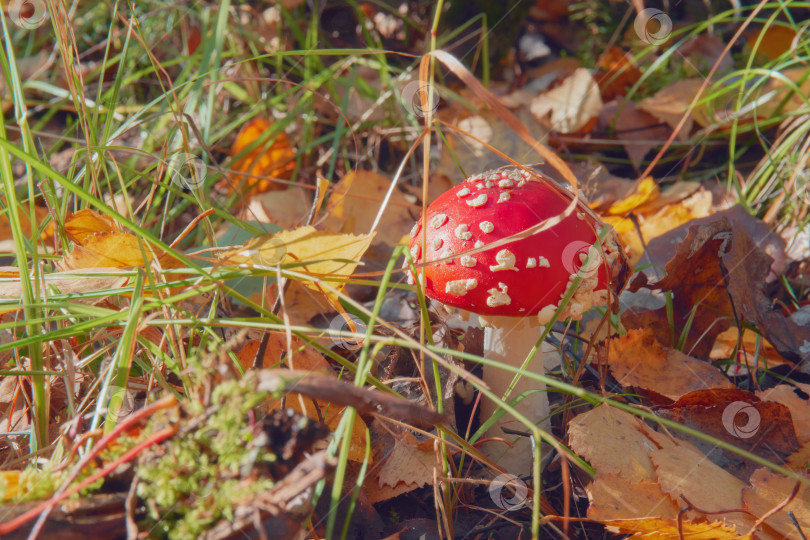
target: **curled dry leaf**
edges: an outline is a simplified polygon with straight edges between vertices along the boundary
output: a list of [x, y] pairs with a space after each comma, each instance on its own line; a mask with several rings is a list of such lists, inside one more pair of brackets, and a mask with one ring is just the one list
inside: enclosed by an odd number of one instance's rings
[[587, 127], [599, 114], [603, 105], [599, 88], [590, 71], [584, 68], [578, 68], [558, 86], [536, 97], [532, 102], [530, 108], [533, 115], [548, 129], [561, 133], [571, 133], [583, 131], [587, 131]]
[[[695, 429], [777, 463], [785, 463], [787, 457], [799, 449], [799, 445], [790, 411], [784, 404], [761, 400], [753, 393], [737, 389], [719, 389], [700, 390], [684, 395], [671, 405], [656, 410], [658, 415]], [[728, 451], [723, 451], [725, 469], [738, 470], [737, 474], [746, 477], [753, 464]], [[723, 461], [720, 456], [713, 453], [709, 458]]]
[[[673, 292], [673, 305], [676, 335], [679, 335], [683, 326], [695, 310], [693, 321], [683, 349], [693, 356], [704, 358], [710, 354], [716, 337], [733, 324], [735, 312], [739, 320], [754, 325], [787, 361], [797, 363], [810, 355], [810, 328], [801, 326], [775, 309], [772, 300], [773, 293], [766, 292], [767, 280], [773, 260], [759, 248], [743, 227], [731, 225], [726, 217], [690, 228], [687, 238], [676, 246], [676, 254], [666, 265], [664, 278], [649, 285], [645, 274], [639, 274], [628, 289], [634, 292], [643, 287]], [[628, 328], [651, 327], [660, 337], [670, 332], [665, 307], [657, 310], [634, 311], [623, 315], [623, 321]]]
[[608, 365], [613, 375], [622, 387], [640, 387], [674, 400], [689, 392], [700, 389], [721, 388], [734, 388], [731, 383], [715, 366], [688, 356], [680, 351], [662, 346], [657, 340], [651, 329], [635, 329], [622, 336], [611, 339], [601, 345], [598, 350], [598, 357], [601, 363]]

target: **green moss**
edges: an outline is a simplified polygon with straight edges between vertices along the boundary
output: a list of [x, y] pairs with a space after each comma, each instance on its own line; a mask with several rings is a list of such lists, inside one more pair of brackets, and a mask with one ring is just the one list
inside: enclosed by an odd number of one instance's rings
[[[248, 377], [238, 381], [221, 382], [212, 393], [210, 406], [204, 412], [199, 405], [189, 404], [186, 411], [191, 420], [184, 422], [193, 428], [184, 430], [138, 466], [136, 473], [139, 478], [138, 495], [151, 503], [150, 516], [167, 536], [174, 539], [196, 538], [223, 518], [232, 519], [235, 505], [257, 493], [270, 489], [275, 484], [271, 478], [255, 475], [256, 465], [276, 461], [276, 456], [262, 445], [267, 438], [258, 437], [247, 421], [249, 412], [262, 402], [266, 395], [252, 390], [256, 384]], [[200, 413], [209, 415], [197, 426], [191, 425], [199, 419]]]

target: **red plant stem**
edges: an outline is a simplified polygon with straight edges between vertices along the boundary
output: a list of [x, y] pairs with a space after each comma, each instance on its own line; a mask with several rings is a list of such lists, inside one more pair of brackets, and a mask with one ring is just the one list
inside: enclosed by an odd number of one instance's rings
[[121, 456], [81, 482], [60, 494], [55, 495], [50, 499], [22, 514], [10, 521], [0, 524], [0, 535], [9, 534], [44, 511], [50, 510], [54, 505], [78, 492], [99, 479], [104, 477], [116, 469], [120, 465], [129, 461], [135, 457], [146, 448], [159, 443], [174, 435], [178, 429], [175, 425], [160, 430], [147, 439], [141, 442]]
[[[54, 496], [46, 502], [8, 522], [0, 524], [0, 536], [7, 534], [33, 518], [37, 514], [41, 512], [50, 512], [54, 505], [75, 492], [74, 488], [60, 493], [59, 491], [66, 488], [78, 475], [101, 451], [105, 447], [122, 433], [145, 418], [160, 410], [177, 406], [177, 399], [171, 394], [155, 402], [151, 405], [137, 411], [115, 427], [109, 434], [101, 438], [93, 448], [76, 466]], [[149, 443], [144, 448], [161, 441], [153, 441], [153, 437], [137, 445], [133, 450], [141, 447], [145, 443]], [[131, 450], [115, 463], [124, 462], [123, 457], [130, 456]], [[97, 472], [91, 478], [95, 480], [107, 474], [106, 472], [99, 477]], [[177, 428], [167, 428], [175, 432]], [[79, 485], [84, 486], [87, 479]], [[107, 467], [98, 472], [107, 471]], [[158, 434], [162, 433], [167, 430], [161, 430]]]

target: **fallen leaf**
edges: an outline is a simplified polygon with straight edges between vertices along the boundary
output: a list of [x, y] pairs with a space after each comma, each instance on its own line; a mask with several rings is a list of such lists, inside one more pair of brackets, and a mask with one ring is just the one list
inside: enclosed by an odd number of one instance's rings
[[599, 88], [590, 71], [584, 68], [578, 68], [558, 86], [536, 97], [532, 102], [530, 108], [533, 115], [548, 129], [564, 134], [582, 131], [594, 119], [599, 115], [603, 104], [600, 94]]
[[[267, 120], [257, 117], [246, 123], [241, 129], [232, 146], [230, 154], [234, 159], [229, 168], [237, 173], [231, 173], [229, 188], [233, 191], [245, 194], [263, 193], [275, 189], [282, 189], [285, 185], [272, 179], [289, 179], [295, 167], [295, 153], [286, 134], [282, 131], [274, 136], [270, 134], [273, 124]], [[270, 177], [268, 179], [256, 177]]]
[[316, 231], [311, 225], [290, 231], [283, 231], [269, 237], [260, 237], [249, 241], [241, 248], [225, 253], [221, 259], [223, 263], [243, 266], [260, 267], [268, 267], [280, 264], [295, 271], [318, 279], [310, 281], [300, 281], [307, 287], [328, 296], [337, 307], [338, 297], [320, 285], [318, 280], [329, 278], [330, 286], [338, 290], [342, 289], [347, 278], [353, 273], [363, 255], [371, 244], [374, 235], [363, 235], [339, 234]]
[[766, 390], [755, 393], [762, 401], [768, 401], [782, 404], [788, 408], [793, 420], [793, 424], [798, 441], [803, 444], [810, 441], [810, 385], [798, 383], [794, 383], [795, 385], [782, 384]]
[[788, 512], [792, 512], [801, 530], [805, 531], [810, 530], [810, 490], [807, 485], [794, 479], [785, 477], [765, 468], [757, 469], [751, 476], [750, 481], [751, 486], [743, 489], [743, 500], [746, 506], [756, 515], [763, 516], [782, 504], [789, 499], [794, 489], [799, 483], [799, 490], [795, 497], [785, 506], [765, 520], [765, 524], [774, 529], [785, 539], [801, 539], [805, 538], [789, 518]]
[[[680, 504], [688, 502], [699, 510], [710, 512], [735, 510], [742, 507], [742, 491], [746, 484], [731, 474], [716, 465], [701, 452], [687, 447], [671, 447], [652, 452], [651, 459], [654, 464], [657, 478], [662, 490]], [[734, 526], [739, 534], [746, 533], [754, 523], [754, 519], [747, 515], [736, 512], [705, 515], [694, 509], [687, 512], [687, 516], [693, 521], [699, 518], [720, 519]]]
[[652, 450], [677, 445], [672, 440], [650, 428], [639, 419], [628, 413], [603, 404], [572, 419], [568, 431], [570, 448], [585, 459], [589, 461], [596, 471], [598, 476], [611, 474], [618, 475], [629, 482], [653, 481], [657, 478], [649, 455]]
[[249, 198], [246, 205], [238, 211], [237, 218], [244, 221], [253, 221], [261, 223], [271, 223], [277, 225], [283, 229], [291, 229], [306, 221], [312, 206], [311, 197], [302, 189], [293, 187], [286, 190], [277, 190], [260, 193]]
[[426, 484], [433, 479], [435, 457], [433, 451], [433, 441], [430, 439], [420, 442], [410, 432], [403, 430], [399, 435], [400, 439], [395, 442], [392, 451], [381, 465], [377, 473], [377, 479], [380, 486], [386, 486], [394, 487], [400, 482], [418, 487]]
[[[738, 350], [733, 360], [742, 365], [733, 367], [730, 374], [737, 375], [747, 373], [747, 369], [757, 366], [771, 368], [778, 366], [788, 364], [768, 341], [749, 329], [744, 329], [743, 337], [741, 341], [742, 348]], [[739, 328], [732, 327], [717, 336], [710, 356], [711, 360], [729, 360], [738, 345], [739, 339]], [[761, 344], [757, 346], [757, 337], [760, 337]]]
[[694, 390], [716, 388], [733, 388], [731, 382], [715, 367], [705, 362], [692, 358], [677, 350], [664, 347], [658, 342], [652, 330], [648, 329], [629, 330], [626, 335], [611, 339], [600, 346], [598, 352], [600, 362], [608, 365], [613, 375], [622, 387], [638, 387], [653, 391], [674, 400]]
[[671, 129], [649, 113], [640, 109], [633, 103], [629, 101], [612, 102], [605, 105], [601, 115], [601, 120], [608, 128], [612, 128], [616, 137], [622, 144], [635, 168], [638, 169], [643, 159], [653, 148], [663, 145], [671, 133]]
[[652, 177], [646, 177], [639, 183], [635, 189], [622, 200], [615, 203], [606, 211], [610, 215], [624, 215], [641, 205], [653, 199], [657, 198], [660, 192], [659, 188]]
[[599, 86], [602, 98], [606, 103], [618, 97], [626, 95], [627, 90], [641, 77], [641, 73], [636, 66], [632, 55], [616, 46], [612, 46], [600, 56], [598, 63], [599, 70], [596, 75], [596, 80]]
[[65, 255], [62, 261], [57, 261], [57, 267], [64, 271], [83, 269], [111, 267], [116, 268], [127, 268], [143, 266], [158, 259], [162, 268], [178, 268], [182, 265], [177, 259], [159, 250], [151, 250], [148, 243], [132, 234], [124, 232], [115, 232], [83, 237], [83, 244], [74, 246], [73, 250]]
[[[787, 457], [800, 448], [797, 439], [790, 410], [784, 404], [761, 400], [753, 393], [734, 388], [723, 389], [698, 390], [684, 395], [671, 405], [661, 407], [656, 411], [658, 415], [707, 434], [777, 463], [784, 463]], [[738, 474], [748, 477], [746, 471], [754, 466], [751, 462], [728, 451], [722, 450], [726, 470], [738, 470]], [[689, 437], [697, 445], [706, 444]], [[715, 458], [720, 461], [719, 455]]]
[[676, 502], [663, 492], [656, 481], [630, 481], [615, 474], [608, 474], [597, 477], [586, 489], [590, 503], [587, 512], [588, 518], [597, 520], [604, 523], [609, 520], [625, 520], [639, 518], [655, 518], [672, 519], [676, 518], [680, 507]]
[[747, 41], [749, 48], [753, 50], [755, 44], [759, 41], [757, 52], [765, 55], [769, 60], [776, 60], [786, 52], [792, 49], [794, 41], [796, 37], [796, 31], [790, 27], [777, 24], [770, 24], [747, 34]]
[[108, 216], [97, 212], [91, 209], [84, 209], [73, 214], [69, 214], [66, 219], [64, 225], [65, 231], [69, 239], [80, 245], [84, 245], [88, 241], [94, 236], [101, 234], [117, 233], [119, 230], [113, 220]]
[[[477, 129], [476, 134], [489, 138], [482, 140], [507, 156], [518, 156], [521, 163], [539, 163], [545, 160], [533, 149], [503, 120], [474, 95], [467, 91], [461, 91], [461, 96], [477, 109], [474, 113], [459, 101], [453, 100], [449, 107], [438, 110], [437, 118], [450, 126], [461, 126], [470, 117], [477, 116], [477, 120], [469, 120], [469, 127], [476, 127], [486, 122], [487, 127]], [[442, 144], [437, 173], [459, 181], [472, 174], [505, 166], [508, 162], [490, 150], [481, 152], [482, 146], [469, 137], [449, 128], [444, 131], [447, 144]], [[514, 103], [513, 114], [527, 126], [536, 124], [536, 120], [523, 103]], [[531, 133], [541, 144], [545, 141], [546, 133]]]
[[679, 538], [687, 538], [691, 540], [730, 540], [735, 539], [744, 540], [734, 529], [725, 525], [721, 522], [701, 523], [696, 523], [686, 520], [682, 522], [680, 528], [677, 520], [649, 519], [638, 519], [634, 520], [611, 520], [603, 522], [607, 529], [612, 532], [624, 534], [632, 534], [629, 539], [660, 540], [673, 540]]
[[[647, 112], [667, 124], [674, 129], [680, 122], [697, 92], [703, 83], [704, 79], [686, 79], [677, 81], [661, 90], [651, 97], [646, 98], [637, 104], [638, 108]], [[677, 135], [681, 141], [687, 141], [694, 122], [694, 117], [689, 115]]]
[[[716, 336], [731, 326], [731, 306], [725, 286], [723, 271], [719, 263], [719, 254], [728, 237], [728, 221], [720, 220], [703, 226], [690, 228], [687, 238], [676, 246], [676, 253], [665, 266], [666, 276], [654, 283], [646, 284], [646, 274], [638, 273], [628, 288], [632, 293], [643, 287], [673, 292], [673, 310], [676, 339], [695, 309], [694, 317], [682, 350], [698, 358], [707, 358]], [[651, 328], [658, 337], [672, 334], [665, 307], [655, 310], [633, 310], [622, 314], [622, 321], [626, 328]]]
[[[364, 234], [370, 231], [391, 184], [391, 179], [383, 175], [368, 171], [349, 172], [334, 188], [327, 209], [328, 217], [323, 224], [326, 229], [351, 234]], [[415, 221], [411, 213], [412, 206], [401, 191], [394, 189], [382, 214], [373, 244], [385, 243], [392, 246], [397, 244], [401, 238], [409, 232]]]
[[[86, 296], [86, 293], [104, 291], [124, 286], [128, 280], [127, 276], [95, 276], [91, 274], [102, 273], [114, 273], [119, 270], [115, 268], [89, 268], [84, 270], [52, 273], [42, 276], [47, 287], [55, 289], [64, 295], [76, 295], [71, 301], [87, 304], [96, 304], [104, 300], [108, 296]], [[18, 275], [10, 279], [0, 281], [0, 297], [13, 298], [21, 298], [22, 292], [22, 286]]]

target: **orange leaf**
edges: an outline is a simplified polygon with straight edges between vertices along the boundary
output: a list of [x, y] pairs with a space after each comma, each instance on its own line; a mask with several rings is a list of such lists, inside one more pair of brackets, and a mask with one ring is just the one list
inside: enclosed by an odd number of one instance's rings
[[[271, 180], [254, 178], [258, 176], [285, 179], [289, 179], [295, 167], [294, 159], [295, 153], [286, 134], [282, 132], [273, 137], [267, 135], [267, 131], [271, 129], [272, 124], [266, 120], [259, 118], [255, 118], [242, 127], [231, 149], [231, 157], [242, 155], [232, 163], [230, 168], [244, 174], [232, 174], [230, 189], [247, 194], [260, 193], [275, 189], [282, 189], [284, 185]], [[246, 149], [252, 145], [256, 146], [242, 154]], [[256, 143], [259, 139], [264, 142]]]
[[113, 233], [118, 232], [115, 222], [110, 218], [91, 209], [83, 209], [76, 213], [68, 216], [65, 222], [65, 231], [69, 239], [75, 242], [79, 245], [83, 245], [87, 242], [89, 238], [101, 233]]
[[[129, 233], [117, 232], [84, 237], [85, 244], [76, 246], [73, 251], [67, 254], [59, 265], [64, 270], [71, 270], [83, 268], [93, 268], [106, 267], [125, 268], [141, 266], [145, 266], [144, 253], [146, 256], [146, 262], [151, 262], [157, 258], [163, 268], [177, 268], [181, 266], [177, 260], [162, 252], [152, 250], [146, 242], [141, 241], [135, 236]], [[144, 252], [140, 251], [143, 246]]]

